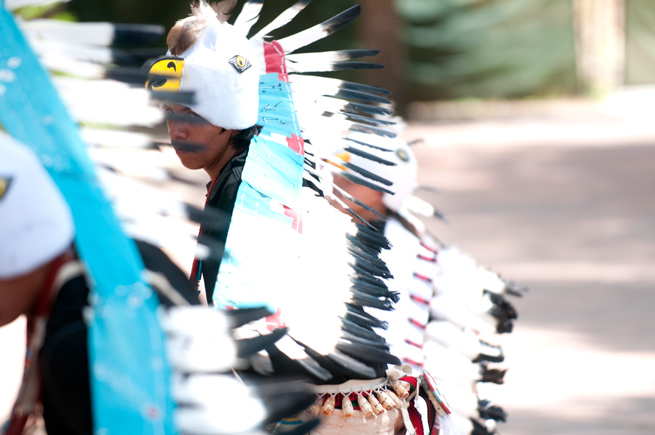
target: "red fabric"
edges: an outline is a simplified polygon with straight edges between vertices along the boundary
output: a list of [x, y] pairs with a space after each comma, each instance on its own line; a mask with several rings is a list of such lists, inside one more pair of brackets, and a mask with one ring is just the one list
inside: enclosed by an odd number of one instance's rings
[[304, 156], [304, 142], [303, 138], [294, 134], [293, 133], [291, 138], [287, 138], [286, 137], [288, 146], [299, 154]]
[[433, 255], [432, 257], [428, 257], [421, 254], [417, 254], [417, 258], [421, 259], [422, 260], [434, 263], [437, 263], [437, 253], [433, 253]]
[[432, 283], [432, 278], [426, 276], [415, 272], [413, 275], [417, 278], [429, 283]]
[[286, 62], [284, 52], [278, 41], [264, 42], [264, 49], [266, 68], [266, 73], [278, 73], [279, 78], [282, 82], [289, 83], [289, 77], [286, 68]]
[[292, 228], [300, 234], [302, 234], [303, 230], [303, 225], [302, 216], [292, 209], [284, 205], [283, 204], [284, 212], [285, 216], [291, 217], [293, 221], [292, 222]]

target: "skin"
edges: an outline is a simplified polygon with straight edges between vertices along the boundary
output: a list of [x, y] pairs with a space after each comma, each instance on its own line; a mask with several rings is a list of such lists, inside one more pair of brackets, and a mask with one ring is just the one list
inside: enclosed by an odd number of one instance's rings
[[[231, 140], [238, 130], [228, 130], [215, 126], [187, 107], [181, 105], [169, 104], [162, 107], [163, 111], [168, 114], [190, 116], [194, 121], [167, 119], [167, 125], [172, 144], [180, 161], [186, 168], [196, 170], [201, 169], [208, 173], [211, 179], [216, 178], [225, 165], [238, 153], [238, 149], [231, 145]], [[175, 145], [204, 145], [204, 147], [196, 149], [184, 149]]]
[[[334, 184], [341, 188], [361, 202], [366, 204], [381, 214], [387, 216], [389, 215], [389, 211], [384, 204], [382, 199], [383, 193], [355, 183], [339, 175], [334, 175]], [[373, 212], [365, 209], [365, 208], [345, 198], [339, 191], [335, 189], [334, 193], [340, 199], [356, 213], [365, 220], [371, 222], [380, 220], [380, 217]], [[338, 204], [333, 203], [334, 206], [344, 213], [349, 213], [345, 209]], [[360, 222], [357, 218], [353, 216], [353, 221]]]
[[20, 316], [24, 314], [29, 316], [33, 312], [40, 293], [44, 286], [52, 263], [48, 263], [24, 275], [14, 278], [6, 280], [0, 280], [0, 313], [0, 327], [12, 322]]

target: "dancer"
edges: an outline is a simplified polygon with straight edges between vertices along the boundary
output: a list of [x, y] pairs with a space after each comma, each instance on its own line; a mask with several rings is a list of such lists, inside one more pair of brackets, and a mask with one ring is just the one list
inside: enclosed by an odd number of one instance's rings
[[[261, 127], [256, 125], [258, 113], [259, 63], [254, 47], [229, 24], [215, 25], [226, 21], [234, 4], [229, 2], [220, 3], [215, 11], [202, 1], [194, 6], [192, 16], [178, 21], [168, 33], [167, 42], [170, 56], [158, 59], [149, 67], [152, 74], [146, 88], [155, 91], [195, 91], [195, 102], [186, 106], [170, 103], [161, 106], [167, 117], [167, 124], [171, 142], [181, 162], [186, 167], [194, 170], [203, 169], [209, 176], [208, 191], [205, 206], [223, 211], [228, 223], [233, 209], [251, 139], [259, 133]], [[216, 280], [221, 260], [220, 254], [215, 261], [194, 261], [190, 279], [197, 284], [203, 276], [207, 302], [211, 304]], [[228, 228], [214, 229], [201, 225], [200, 234], [211, 237], [221, 244], [225, 244]]]
[[[466, 433], [486, 434], [488, 430], [478, 419], [505, 420], [505, 413], [487, 400], [478, 399], [476, 386], [478, 382], [502, 383], [505, 371], [487, 367], [487, 362], [502, 362], [503, 356], [499, 346], [489, 345], [485, 340], [496, 340], [496, 333], [509, 332], [517, 313], [502, 295], [509, 287], [494, 274], [479, 268], [455, 248], [444, 246], [426, 233], [423, 224], [412, 215], [411, 207], [418, 203], [425, 208], [432, 208], [411, 195], [417, 186], [418, 165], [412, 150], [402, 139], [379, 139], [374, 144], [378, 147], [370, 152], [392, 163], [376, 174], [394, 183], [388, 187], [373, 179], [365, 186], [352, 182], [349, 177], [372, 170], [371, 162], [342, 149], [329, 159], [326, 168], [335, 169], [335, 196], [350, 208], [353, 219], [366, 219], [389, 239], [393, 248], [382, 255], [393, 276], [388, 285], [400, 294], [395, 311], [389, 312], [383, 317], [389, 324], [389, 329], [382, 333], [390, 344], [392, 353], [413, 368], [414, 373], [420, 373], [427, 369], [436, 379], [450, 401], [454, 419]], [[351, 136], [354, 141], [360, 139], [356, 133]], [[336, 207], [348, 213], [341, 205], [335, 203]]]

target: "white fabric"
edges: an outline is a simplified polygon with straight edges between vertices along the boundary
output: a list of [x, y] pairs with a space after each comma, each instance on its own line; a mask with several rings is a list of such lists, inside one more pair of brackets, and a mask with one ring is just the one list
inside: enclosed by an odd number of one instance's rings
[[[227, 129], [243, 130], [256, 124], [258, 115], [259, 64], [256, 51], [252, 44], [229, 24], [222, 24], [217, 20], [212, 20], [205, 29], [200, 40], [179, 56], [185, 60], [179, 91], [195, 91], [196, 102], [189, 107], [212, 124]], [[241, 56], [252, 65], [240, 73], [229, 61], [236, 56]]]
[[395, 194], [384, 193], [382, 198], [384, 203], [390, 210], [399, 211], [405, 201], [413, 192], [417, 186], [418, 166], [416, 158], [405, 141], [398, 138], [389, 138], [361, 133], [354, 133], [349, 136], [352, 140], [368, 143], [390, 150], [384, 151], [365, 146], [358, 146], [361, 150], [397, 164], [394, 166], [384, 165], [353, 154], [349, 154], [349, 162], [367, 170], [392, 182], [392, 186], [384, 186], [380, 183], [368, 180], [375, 184], [388, 188]]
[[378, 333], [384, 337], [390, 345], [391, 353], [405, 362], [413, 361], [419, 365], [412, 364], [415, 376], [422, 372], [420, 365], [425, 360], [422, 349], [405, 341], [408, 340], [422, 346], [424, 339], [424, 330], [408, 320], [411, 319], [423, 325], [427, 325], [430, 313], [429, 305], [410, 298], [416, 296], [427, 301], [432, 299], [434, 291], [432, 284], [417, 277], [415, 272], [430, 278], [439, 274], [439, 266], [435, 263], [424, 260], [418, 257], [431, 258], [434, 254], [421, 245], [421, 240], [408, 230], [396, 219], [392, 217], [387, 220], [385, 227], [385, 234], [392, 246], [392, 249], [383, 251], [381, 257], [390, 269], [393, 276], [387, 283], [390, 290], [398, 292], [400, 297], [399, 302], [394, 306], [394, 310], [377, 314], [380, 319], [388, 322], [390, 327], [386, 330], [379, 330]]
[[0, 188], [0, 279], [9, 279], [21, 276], [45, 264], [60, 255], [71, 245], [74, 235], [74, 227], [71, 213], [65, 200], [55, 184], [41, 164], [38, 158], [28, 147], [19, 143], [4, 133], [0, 132], [0, 182], [6, 188]]
[[[403, 426], [403, 419], [401, 413], [398, 409], [394, 408], [379, 415], [364, 416], [360, 411], [355, 411], [355, 415], [351, 417], [346, 417], [341, 409], [335, 409], [333, 414], [329, 416], [320, 416], [321, 420], [321, 424], [315, 429], [311, 430], [312, 435], [357, 435], [365, 434], [390, 435], [404, 433]], [[300, 414], [299, 419], [304, 422], [311, 421], [314, 417], [305, 412]]]

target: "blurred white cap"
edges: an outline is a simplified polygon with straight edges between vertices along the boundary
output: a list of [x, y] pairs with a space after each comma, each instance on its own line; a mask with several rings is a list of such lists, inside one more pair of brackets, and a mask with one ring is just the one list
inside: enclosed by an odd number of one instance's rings
[[[257, 124], [259, 100], [259, 76], [260, 72], [259, 57], [255, 45], [228, 23], [221, 23], [215, 17], [215, 13], [206, 4], [200, 9], [204, 10], [206, 25], [199, 39], [183, 53], [176, 57], [168, 55], [157, 60], [150, 66], [150, 75], [145, 86], [155, 91], [180, 92], [194, 92], [194, 103], [187, 106], [213, 125], [227, 129], [243, 130]], [[202, 20], [195, 15], [184, 20]], [[156, 78], [156, 74], [169, 77], [164, 80]]]
[[196, 103], [189, 107], [214, 125], [222, 128], [242, 130], [256, 124], [258, 115], [259, 69], [257, 52], [247, 38], [234, 29], [232, 25], [214, 20], [204, 31], [202, 38], [181, 56], [185, 61], [179, 91], [195, 91]]
[[361, 145], [356, 145], [359, 149], [396, 164], [392, 166], [379, 163], [343, 150], [336, 153], [337, 158], [335, 162], [339, 166], [339, 158], [375, 174], [393, 183], [391, 186], [385, 186], [381, 183], [366, 178], [351, 169], [346, 171], [352, 174], [361, 177], [374, 184], [392, 191], [394, 195], [383, 193], [383, 203], [392, 211], [399, 211], [405, 201], [414, 191], [418, 184], [418, 167], [416, 159], [406, 142], [398, 138], [390, 138], [361, 133], [353, 133], [348, 137], [354, 141], [367, 143], [383, 148], [387, 151]]
[[10, 279], [24, 275], [58, 257], [71, 245], [74, 235], [74, 225], [70, 210], [63, 196], [32, 150], [16, 141], [4, 133], [0, 132], [0, 279]]

